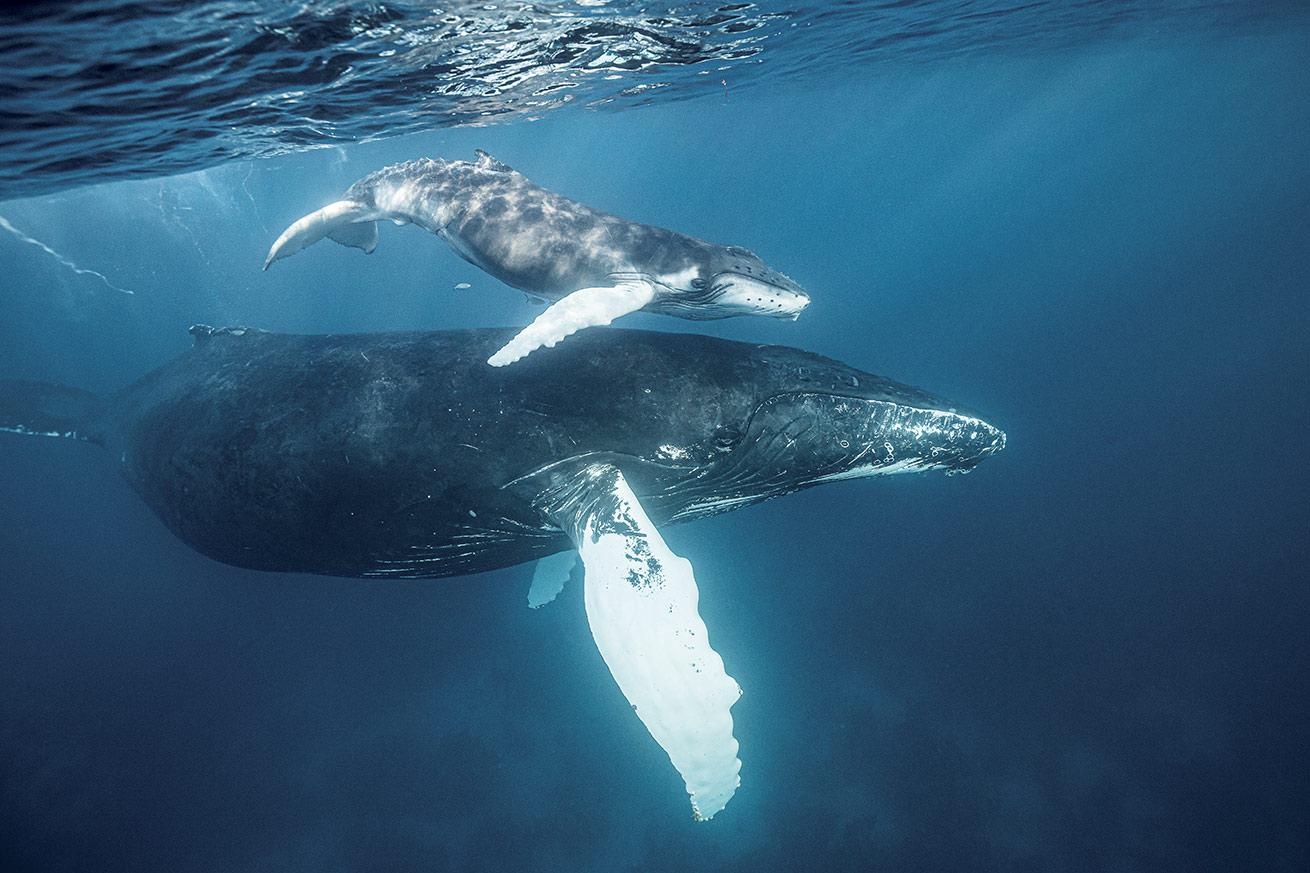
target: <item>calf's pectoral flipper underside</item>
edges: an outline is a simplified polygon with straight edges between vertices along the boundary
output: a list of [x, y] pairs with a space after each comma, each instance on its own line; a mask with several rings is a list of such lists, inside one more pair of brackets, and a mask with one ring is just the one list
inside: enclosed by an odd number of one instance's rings
[[610, 463], [596, 462], [553, 473], [551, 484], [533, 497], [536, 505], [572, 538], [585, 567], [584, 598], [589, 625], [601, 654], [625, 697], [684, 779], [696, 819], [706, 820], [722, 810], [740, 783], [738, 752], [730, 710], [741, 694], [738, 684], [725, 672], [722, 659], [710, 644], [707, 630], [698, 612], [698, 590], [690, 562], [673, 554], [642, 507], [620, 470]]
[[651, 302], [655, 296], [655, 288], [650, 282], [638, 280], [620, 282], [612, 286], [590, 287], [574, 291], [550, 306], [502, 348], [489, 358], [488, 363], [497, 367], [509, 365], [542, 347], [551, 347], [577, 331], [589, 327], [607, 325], [620, 316], [639, 310]]

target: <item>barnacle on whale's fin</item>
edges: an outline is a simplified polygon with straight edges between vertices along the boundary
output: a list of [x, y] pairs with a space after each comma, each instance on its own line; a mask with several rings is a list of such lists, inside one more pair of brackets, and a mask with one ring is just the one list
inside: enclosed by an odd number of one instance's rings
[[730, 710], [742, 692], [725, 670], [721, 657], [710, 645], [706, 627], [698, 612], [698, 590], [690, 563], [671, 552], [616, 465], [592, 463], [551, 476], [553, 482], [533, 501], [573, 539], [585, 567], [584, 598], [587, 617], [598, 649], [625, 697], [683, 777], [696, 820], [708, 820], [724, 808], [740, 783], [738, 751]]

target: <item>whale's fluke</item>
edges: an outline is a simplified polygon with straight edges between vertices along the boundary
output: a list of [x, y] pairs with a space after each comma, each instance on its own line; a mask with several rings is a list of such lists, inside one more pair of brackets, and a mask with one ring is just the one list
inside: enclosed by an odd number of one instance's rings
[[335, 202], [296, 221], [283, 232], [271, 247], [263, 266], [264, 271], [274, 262], [295, 254], [323, 238], [328, 237], [341, 244], [362, 249], [366, 253], [370, 253], [376, 249], [378, 238], [374, 214], [366, 207], [349, 199]]
[[71, 438], [99, 442], [94, 423], [102, 408], [102, 400], [89, 392], [60, 385], [34, 381], [0, 380], [0, 431], [32, 435]]

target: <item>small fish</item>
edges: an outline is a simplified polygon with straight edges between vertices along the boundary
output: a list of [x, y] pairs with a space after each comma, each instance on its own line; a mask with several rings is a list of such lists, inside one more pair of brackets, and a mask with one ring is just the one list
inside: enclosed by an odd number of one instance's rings
[[471, 288], [471, 284], [466, 282], [461, 282], [454, 285], [453, 288], [458, 291], [467, 290]]

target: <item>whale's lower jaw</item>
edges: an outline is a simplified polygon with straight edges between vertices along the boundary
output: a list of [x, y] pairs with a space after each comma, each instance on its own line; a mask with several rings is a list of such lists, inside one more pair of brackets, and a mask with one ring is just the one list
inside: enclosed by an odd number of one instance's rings
[[697, 302], [693, 299], [681, 299], [676, 296], [666, 295], [656, 299], [645, 307], [647, 311], [694, 321], [720, 320], [746, 314], [738, 310], [717, 306], [712, 303]]
[[720, 496], [697, 497], [687, 502], [674, 513], [671, 520], [678, 522], [690, 521], [732, 511], [824, 483], [910, 473], [944, 471], [949, 475], [960, 471], [922, 459], [907, 459], [886, 464], [873, 463], [786, 484], [773, 483], [770, 487], [743, 493], [730, 493]]
[[926, 409], [888, 401], [817, 394], [799, 394], [772, 398], [756, 411], [746, 434], [728, 455], [690, 478], [670, 485], [660, 497], [672, 506], [671, 519], [683, 521], [726, 512], [823, 483], [917, 472], [942, 471], [949, 475], [966, 473], [1005, 446], [1005, 434], [983, 420], [948, 410]]
[[647, 311], [694, 321], [723, 319], [748, 315], [769, 317], [795, 321], [808, 303], [808, 297], [801, 303], [791, 304], [783, 303], [752, 305], [735, 305], [720, 296], [717, 300], [713, 295], [684, 293], [680, 294], [663, 294], [645, 307]]

